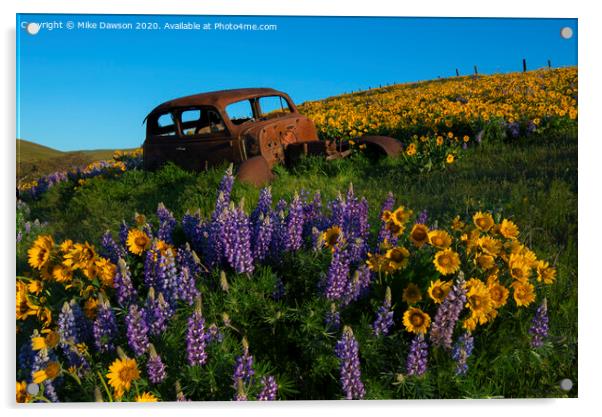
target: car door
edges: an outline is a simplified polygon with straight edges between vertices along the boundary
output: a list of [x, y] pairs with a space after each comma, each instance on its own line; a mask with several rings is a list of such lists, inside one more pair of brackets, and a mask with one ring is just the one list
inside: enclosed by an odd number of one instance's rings
[[235, 145], [219, 113], [215, 108], [208, 106], [197, 106], [179, 110], [178, 118], [181, 134], [177, 146], [173, 149], [179, 165], [188, 170], [200, 171], [227, 162], [235, 161]]

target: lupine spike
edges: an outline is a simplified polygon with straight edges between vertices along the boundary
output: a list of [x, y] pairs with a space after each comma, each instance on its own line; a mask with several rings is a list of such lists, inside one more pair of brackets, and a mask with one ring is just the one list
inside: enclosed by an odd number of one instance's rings
[[464, 277], [464, 273], [460, 271], [453, 287], [438, 308], [437, 312], [430, 331], [430, 339], [433, 345], [443, 347], [450, 350], [452, 346], [452, 338], [454, 329], [460, 315], [465, 306], [466, 300], [466, 291]]
[[531, 345], [534, 349], [542, 346], [545, 338], [548, 336], [549, 325], [549, 321], [547, 311], [547, 299], [544, 298], [543, 302], [541, 304], [538, 308], [534, 317], [532, 321], [532, 324], [529, 330], [529, 333], [532, 337], [531, 341]]
[[412, 340], [409, 353], [407, 359], [406, 370], [408, 375], [413, 376], [419, 376], [424, 374], [427, 370], [428, 354], [428, 345], [424, 338], [424, 334], [419, 333]]
[[342, 337], [338, 342], [335, 348], [335, 352], [340, 361], [340, 381], [346, 399], [362, 399], [365, 394], [365, 389], [361, 379], [361, 375], [359, 357], [359, 346], [353, 334], [351, 327], [345, 325]]

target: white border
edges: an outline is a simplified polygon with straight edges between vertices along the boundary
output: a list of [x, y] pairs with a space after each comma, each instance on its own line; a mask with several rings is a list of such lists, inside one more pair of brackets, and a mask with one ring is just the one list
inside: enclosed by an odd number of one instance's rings
[[[598, 352], [601, 346], [600, 289], [601, 273], [595, 262], [599, 260], [602, 237], [599, 192], [602, 175], [599, 170], [602, 152], [599, 117], [602, 94], [600, 89], [601, 63], [599, 52], [602, 22], [591, 1], [555, 1], [527, 2], [523, 0], [505, 0], [501, 2], [469, 1], [457, 0], [453, 1], [389, 2], [382, 0], [359, 1], [355, 0], [304, 0], [295, 2], [283, 0], [214, 0], [202, 3], [197, 1], [117, 0], [3, 0], [2, 5], [2, 82], [4, 95], [0, 101], [0, 113], [4, 130], [3, 164], [1, 187], [3, 197], [1, 260], [3, 267], [2, 335], [9, 335], [14, 329], [13, 313], [14, 299], [14, 229], [15, 109], [15, 13], [76, 13], [270, 15], [425, 16], [456, 17], [566, 17], [579, 19], [579, 76], [580, 88], [579, 117], [579, 363], [579, 399], [574, 400], [442, 401], [305, 402], [278, 404], [248, 404], [242, 407], [219, 403], [196, 403], [190, 406], [159, 405], [146, 409], [156, 415], [207, 415], [283, 416], [305, 416], [309, 413], [364, 415], [368, 412], [377, 411], [387, 415], [439, 414], [445, 416], [474, 414], [487, 416], [530, 415], [588, 415], [600, 407], [598, 402], [602, 361]], [[84, 410], [87, 415], [106, 417], [108, 412], [144, 413], [146, 407], [108, 407], [102, 405], [70, 404], [55, 408], [39, 407], [15, 408], [13, 371], [15, 362], [14, 339], [10, 336], [0, 343], [0, 356], [5, 364], [0, 381], [0, 395], [7, 414], [79, 415]]]

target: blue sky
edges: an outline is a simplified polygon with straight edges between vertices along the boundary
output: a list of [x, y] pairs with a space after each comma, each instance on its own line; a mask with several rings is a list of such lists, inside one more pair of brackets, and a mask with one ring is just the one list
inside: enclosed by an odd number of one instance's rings
[[[554, 66], [577, 65], [577, 19], [510, 19], [302, 17], [170, 16], [60, 15], [35, 15], [17, 14], [17, 137], [62, 150], [136, 147], [143, 143], [145, 131], [142, 122], [147, 113], [158, 104], [171, 98], [218, 89], [248, 87], [271, 87], [288, 92], [296, 103], [394, 82], [405, 82], [453, 76], [457, 67], [461, 74], [472, 73], [475, 63], [481, 73], [522, 71], [522, 59], [526, 58], [529, 69], [545, 67], [549, 58]], [[157, 22], [161, 28], [167, 22], [236, 23], [277, 24], [277, 31], [105, 30], [65, 29], [68, 20], [75, 22]], [[43, 28], [34, 36], [27, 34], [21, 23], [63, 21], [63, 29], [48, 30]], [[567, 26], [573, 29], [574, 36], [568, 40], [560, 37], [560, 29]]]

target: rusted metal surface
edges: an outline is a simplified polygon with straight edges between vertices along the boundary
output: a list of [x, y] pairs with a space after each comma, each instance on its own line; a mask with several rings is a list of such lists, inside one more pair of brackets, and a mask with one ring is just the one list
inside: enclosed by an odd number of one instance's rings
[[402, 151], [402, 144], [396, 139], [390, 137], [384, 136], [364, 136], [356, 139], [355, 140], [357, 143], [366, 145], [368, 149], [377, 151], [381, 153], [386, 156], [395, 157], [400, 155]]
[[[242, 89], [216, 91], [188, 96], [168, 101], [154, 108], [146, 118], [147, 132], [143, 148], [144, 169], [153, 170], [170, 161], [188, 170], [201, 171], [228, 161], [240, 165], [238, 176], [240, 180], [256, 185], [266, 184], [272, 177], [271, 169], [278, 164], [292, 165], [304, 155], [323, 155], [329, 160], [345, 157], [351, 153], [346, 145], [319, 141], [314, 123], [308, 118], [299, 113], [294, 103], [286, 93], [268, 88], [248, 88]], [[401, 153], [401, 144], [395, 139], [382, 136], [365, 136], [355, 141], [366, 144], [367, 150], [377, 154], [396, 156]], [[248, 108], [244, 115], [232, 120], [226, 110], [229, 105], [238, 102], [244, 103]], [[262, 109], [263, 103], [270, 99], [276, 99], [278, 103], [275, 110], [269, 110], [269, 103]]]
[[236, 177], [239, 181], [259, 187], [268, 183], [273, 179], [273, 175], [265, 159], [261, 156], [255, 156], [241, 163], [238, 170]]

